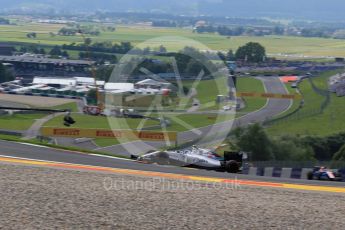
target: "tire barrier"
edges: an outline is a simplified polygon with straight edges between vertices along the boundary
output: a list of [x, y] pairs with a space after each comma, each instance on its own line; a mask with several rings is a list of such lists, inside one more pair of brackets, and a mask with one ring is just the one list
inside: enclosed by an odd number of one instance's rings
[[266, 167], [268, 168], [264, 168], [264, 176], [268, 177], [272, 177], [273, 175], [273, 169], [275, 168], [271, 167]]
[[[242, 174], [256, 176], [274, 177], [281, 178], [299, 179], [303, 179], [306, 180], [308, 172], [312, 171], [314, 169], [312, 168], [291, 168], [271, 167], [250, 167], [242, 171]], [[342, 181], [345, 182], [345, 168], [343, 169], [333, 169], [332, 171], [338, 172], [341, 173], [342, 177]]]
[[310, 168], [303, 168], [301, 174], [301, 178], [299, 179], [307, 179], [307, 176], [308, 172], [312, 171], [314, 169]]
[[287, 99], [291, 100], [302, 99], [302, 96], [298, 94], [281, 94], [265, 93], [247, 92], [237, 92], [236, 95], [238, 97], [243, 97], [260, 98], [277, 99]]
[[274, 167], [273, 169], [272, 176], [275, 177], [282, 177], [282, 171], [283, 169], [282, 168]]
[[259, 176], [264, 176], [265, 170], [265, 168], [257, 168], [257, 170], [256, 175]]
[[339, 172], [340, 174], [341, 172], [342, 177], [342, 181], [345, 181], [345, 168], [344, 169], [340, 169]]
[[[246, 171], [248, 171], [248, 175], [257, 175], [257, 168], [255, 167], [248, 167], [250, 168]], [[244, 171], [243, 173], [245, 173]]]
[[293, 179], [300, 179], [301, 177], [302, 172], [302, 168], [292, 168], [291, 171], [290, 177]]

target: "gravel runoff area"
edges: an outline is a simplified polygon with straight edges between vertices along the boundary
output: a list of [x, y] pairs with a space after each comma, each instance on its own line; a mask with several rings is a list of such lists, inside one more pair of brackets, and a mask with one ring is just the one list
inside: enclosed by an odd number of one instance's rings
[[201, 182], [192, 182], [104, 173], [56, 169], [50, 168], [25, 166], [14, 164], [0, 163], [0, 229], [103, 229], [345, 229], [345, 194], [313, 192], [244, 186], [239, 187], [234, 185], [226, 187], [216, 184]]
[[76, 102], [75, 101], [74, 99], [54, 98], [37, 96], [16, 95], [8, 94], [0, 94], [0, 99], [3, 101], [11, 102], [16, 103], [24, 103], [31, 106], [38, 107], [49, 107], [56, 106], [72, 102]]

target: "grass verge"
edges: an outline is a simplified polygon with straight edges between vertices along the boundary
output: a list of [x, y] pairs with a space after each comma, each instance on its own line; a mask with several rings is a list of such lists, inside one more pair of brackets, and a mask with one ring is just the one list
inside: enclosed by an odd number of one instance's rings
[[[254, 78], [244, 77], [238, 79], [237, 87], [237, 91], [240, 92], [252, 92], [265, 93], [264, 85], [263, 85], [262, 81], [259, 80]], [[252, 98], [246, 97], [248, 98], [244, 98], [246, 104], [245, 108], [241, 109], [237, 115], [237, 117], [258, 110], [263, 107], [264, 107], [267, 101], [267, 99], [263, 98]]]
[[51, 144], [47, 143], [49, 142], [43, 141], [43, 142], [37, 139], [33, 140], [21, 140], [21, 137], [17, 136], [7, 135], [0, 134], [0, 139], [3, 140], [15, 142], [26, 143], [39, 145], [49, 147], [56, 149], [63, 150], [79, 152], [87, 154], [95, 154], [107, 156], [111, 156], [126, 159], [130, 158], [125, 156], [120, 155], [107, 153], [106, 152], [87, 150], [75, 147], [68, 147]]
[[41, 113], [37, 114], [21, 114], [5, 115], [1, 115], [0, 118], [0, 129], [15, 130], [25, 130], [29, 129], [36, 119], [39, 119], [45, 116], [45, 114]]
[[[5, 115], [0, 115], [0, 129], [12, 130], [16, 130], [21, 131], [29, 129], [32, 126], [36, 119], [40, 119], [48, 115], [50, 113], [45, 113], [40, 113], [21, 114]], [[61, 105], [52, 107], [45, 107], [48, 109], [69, 109], [73, 112], [77, 112], [78, 111], [77, 104], [74, 102], [73, 102]], [[62, 119], [60, 116], [59, 121], [61, 124]]]
[[[344, 120], [345, 114], [345, 97], [338, 97], [334, 94], [331, 94], [331, 99], [330, 103], [326, 108], [323, 113], [311, 113], [320, 109], [321, 104], [324, 100], [324, 98], [313, 91], [311, 84], [307, 81], [303, 81], [300, 86], [300, 88], [304, 95], [305, 99], [305, 105], [300, 111], [291, 118], [277, 123], [267, 128], [268, 133], [273, 136], [284, 134], [307, 135], [315, 135], [324, 136], [345, 131], [345, 124]], [[330, 71], [313, 78], [313, 81], [317, 87], [322, 89], [327, 90], [327, 81], [329, 77], [337, 73], [337, 71]]]

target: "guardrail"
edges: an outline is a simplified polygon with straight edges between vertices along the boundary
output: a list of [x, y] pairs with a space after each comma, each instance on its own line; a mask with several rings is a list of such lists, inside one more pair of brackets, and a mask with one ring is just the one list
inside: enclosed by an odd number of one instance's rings
[[[242, 172], [242, 174], [250, 175], [255, 176], [276, 177], [282, 178], [297, 179], [309, 179], [308, 177], [308, 173], [312, 171], [314, 169], [312, 167], [308, 168], [300, 168], [296, 167], [292, 168], [284, 167], [255, 167], [249, 166], [251, 167], [245, 167]], [[341, 168], [343, 169], [332, 169], [332, 171], [337, 172], [341, 174], [341, 181], [345, 182], [345, 168]]]
[[22, 136], [22, 132], [9, 130], [0, 130], [0, 134], [8, 135], [15, 136]]
[[266, 167], [278, 167], [297, 168], [311, 168], [315, 166], [324, 166], [330, 168], [345, 168], [345, 162], [341, 161], [253, 161], [255, 162], [250, 162], [248, 163], [252, 166], [261, 168]]
[[325, 99], [321, 105], [320, 109], [320, 113], [322, 113], [324, 110], [329, 104], [331, 99], [330, 92], [328, 90], [320, 89], [316, 86], [314, 82], [313, 82], [311, 77], [308, 78], [308, 79], [312, 87], [314, 92], [324, 97], [325, 97]]

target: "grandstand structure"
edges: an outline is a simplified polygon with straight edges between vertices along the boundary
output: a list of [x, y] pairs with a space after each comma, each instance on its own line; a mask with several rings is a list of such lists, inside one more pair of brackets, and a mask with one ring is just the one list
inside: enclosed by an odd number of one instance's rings
[[329, 83], [329, 88], [330, 92], [335, 93], [336, 93], [336, 95], [340, 97], [341, 96], [345, 96], [345, 74], [343, 73], [344, 74], [339, 74], [332, 77], [330, 79], [328, 83]]
[[23, 55], [11, 55], [13, 56], [0, 55], [0, 62], [4, 63], [8, 63], [12, 65], [16, 76], [32, 80], [36, 76], [86, 76], [90, 75], [90, 69], [94, 62], [92, 61], [80, 60], [60, 59], [56, 59], [48, 58], [43, 55], [25, 54]]

